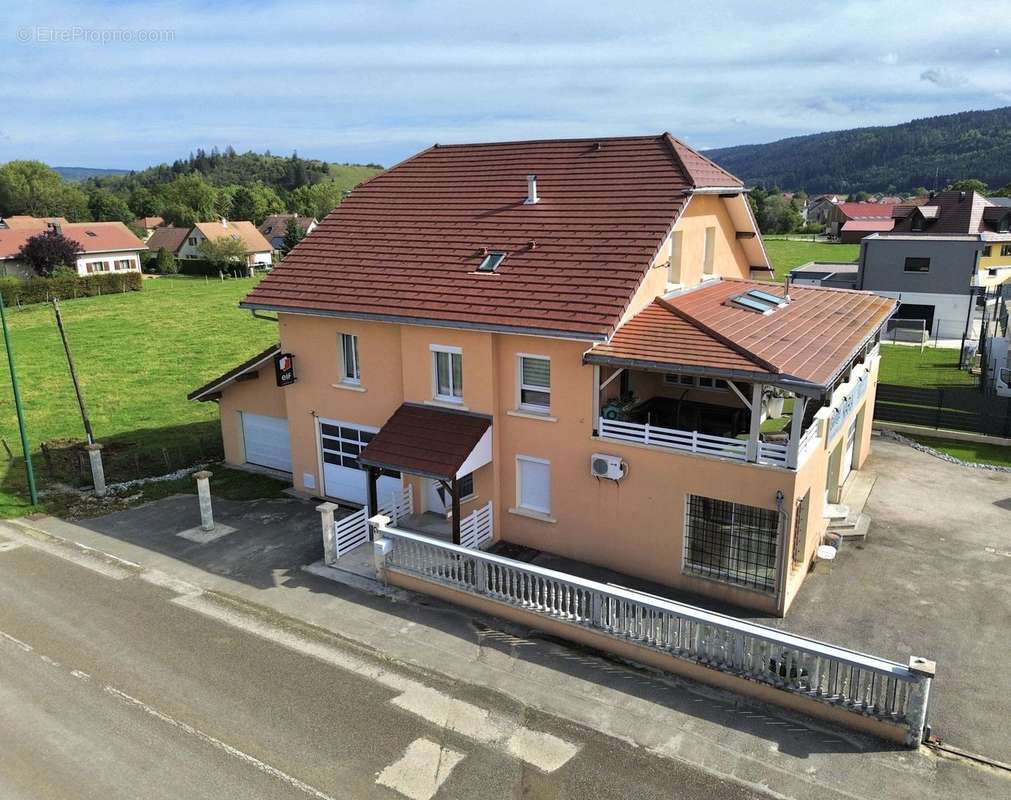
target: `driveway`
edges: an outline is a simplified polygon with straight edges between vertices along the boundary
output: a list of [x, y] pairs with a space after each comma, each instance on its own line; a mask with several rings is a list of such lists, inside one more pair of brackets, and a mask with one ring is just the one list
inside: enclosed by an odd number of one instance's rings
[[867, 467], [878, 475], [865, 510], [873, 519], [866, 543], [845, 543], [834, 563], [820, 563], [804, 583], [786, 619], [756, 621], [905, 663], [910, 654], [937, 660], [937, 674], [932, 693], [930, 722], [934, 733], [951, 744], [1006, 762], [1011, 761], [1011, 663], [1011, 475], [955, 465], [897, 443], [876, 438]]

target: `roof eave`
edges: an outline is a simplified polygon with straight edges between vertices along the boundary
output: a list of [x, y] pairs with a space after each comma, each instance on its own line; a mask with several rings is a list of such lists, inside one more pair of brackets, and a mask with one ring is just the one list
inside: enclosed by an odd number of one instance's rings
[[557, 329], [544, 329], [521, 326], [498, 325], [451, 320], [439, 320], [390, 314], [372, 314], [365, 312], [351, 312], [320, 309], [294, 308], [275, 304], [240, 302], [239, 308], [247, 310], [258, 310], [307, 316], [316, 316], [346, 319], [353, 319], [440, 328], [471, 330], [562, 339], [577, 341], [602, 342], [607, 340], [607, 335], [603, 333], [576, 332]]
[[237, 378], [253, 369], [257, 369], [279, 352], [281, 347], [279, 342], [261, 353], [254, 356], [250, 359], [200, 387], [187, 395], [187, 399], [191, 401], [203, 401], [208, 395], [219, 391]]

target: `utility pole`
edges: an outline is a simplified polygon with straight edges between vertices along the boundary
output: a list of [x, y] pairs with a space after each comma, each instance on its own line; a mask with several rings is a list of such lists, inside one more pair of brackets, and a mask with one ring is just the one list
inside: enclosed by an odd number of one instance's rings
[[38, 504], [38, 494], [35, 482], [26, 427], [16, 374], [14, 354], [7, 324], [2, 293], [0, 293], [0, 323], [2, 327], [8, 360], [13, 392], [14, 402], [18, 420], [21, 441], [25, 464], [30, 502], [33, 506]]
[[88, 445], [94, 444], [93, 432], [86, 408], [63, 323], [58, 301], [54, 296], [52, 300], [57, 324], [65, 352], [71, 377], [79, 406], [86, 435]]

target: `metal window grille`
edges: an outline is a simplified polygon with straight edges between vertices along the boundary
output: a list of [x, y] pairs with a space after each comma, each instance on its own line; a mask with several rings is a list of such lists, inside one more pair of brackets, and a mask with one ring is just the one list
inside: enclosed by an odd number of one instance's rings
[[684, 563], [686, 572], [761, 591], [775, 591], [776, 582], [779, 529], [779, 515], [777, 511], [699, 496], [689, 495], [686, 516]]

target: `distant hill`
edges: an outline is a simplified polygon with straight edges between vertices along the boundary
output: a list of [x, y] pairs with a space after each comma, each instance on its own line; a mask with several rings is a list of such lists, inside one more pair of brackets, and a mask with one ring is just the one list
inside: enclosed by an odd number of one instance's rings
[[958, 179], [978, 178], [994, 189], [1011, 183], [1011, 106], [987, 111], [972, 111], [915, 120], [894, 126], [868, 127], [787, 138], [767, 144], [742, 145], [705, 151], [706, 155], [749, 184], [776, 185], [785, 190], [804, 190], [810, 194], [822, 192], [907, 192], [917, 187], [940, 188]]
[[58, 173], [63, 179], [69, 182], [79, 182], [94, 177], [108, 177], [128, 174], [129, 170], [121, 169], [94, 168], [84, 167], [72, 167], [56, 166], [51, 168]]

